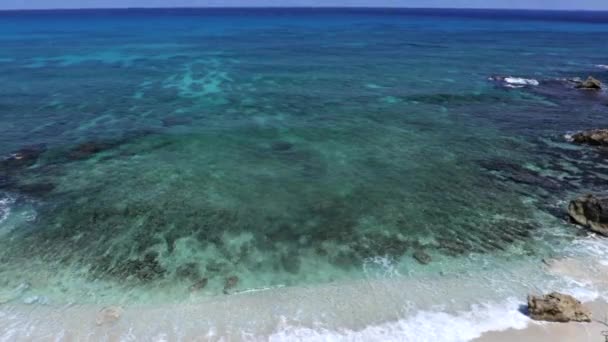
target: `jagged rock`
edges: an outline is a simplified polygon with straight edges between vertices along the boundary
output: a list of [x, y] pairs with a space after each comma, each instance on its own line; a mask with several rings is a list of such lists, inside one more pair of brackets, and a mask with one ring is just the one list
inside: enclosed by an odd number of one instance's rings
[[121, 317], [123, 313], [123, 309], [118, 306], [110, 306], [102, 309], [98, 314], [96, 320], [96, 324], [99, 326], [106, 324], [112, 323], [116, 321]]
[[431, 256], [426, 253], [425, 251], [421, 250], [416, 250], [413, 254], [414, 259], [416, 259], [419, 263], [424, 265], [429, 264], [432, 260]]
[[598, 90], [602, 89], [602, 83], [598, 80], [591, 76], [589, 76], [585, 81], [579, 82], [577, 83], [576, 88], [583, 89], [587, 89]]
[[608, 197], [597, 197], [593, 195], [586, 195], [570, 202], [568, 209], [570, 217], [577, 223], [588, 228], [593, 231], [602, 235], [608, 236]]
[[531, 318], [535, 320], [554, 322], [568, 322], [572, 321], [579, 322], [591, 322], [591, 313], [577, 300], [571, 296], [555, 292], [542, 296], [528, 296], [528, 313]]
[[572, 136], [572, 140], [576, 143], [586, 144], [593, 145], [608, 145], [608, 129], [593, 129], [595, 130], [590, 130], [577, 133]]

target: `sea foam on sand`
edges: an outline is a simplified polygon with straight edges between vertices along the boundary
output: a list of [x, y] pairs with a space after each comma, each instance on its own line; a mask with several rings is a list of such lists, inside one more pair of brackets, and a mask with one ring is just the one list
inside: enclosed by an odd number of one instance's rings
[[286, 325], [270, 336], [269, 341], [381, 341], [454, 342], [468, 341], [481, 336], [484, 332], [493, 331], [500, 331], [508, 329], [524, 329], [531, 320], [519, 311], [521, 303], [514, 297], [503, 302], [495, 304], [476, 305], [469, 310], [453, 314], [437, 311], [420, 311], [412, 317], [378, 325], [369, 326], [359, 331], [349, 330], [331, 330], [323, 328], [300, 328]]

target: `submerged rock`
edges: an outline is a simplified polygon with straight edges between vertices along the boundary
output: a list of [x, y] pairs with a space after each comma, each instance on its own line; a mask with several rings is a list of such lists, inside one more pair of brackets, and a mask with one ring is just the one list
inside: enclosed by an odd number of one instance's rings
[[208, 278], [203, 278], [197, 281], [189, 287], [190, 292], [195, 292], [201, 290], [207, 286], [208, 282]]
[[71, 150], [68, 154], [68, 158], [74, 160], [86, 159], [98, 153], [113, 147], [113, 144], [106, 142], [86, 142], [81, 144], [80, 144]]
[[292, 143], [285, 141], [276, 141], [271, 144], [271, 149], [274, 151], [279, 152], [283, 152], [288, 151], [292, 149], [294, 145]]
[[144, 282], [148, 282], [162, 278], [165, 275], [166, 271], [159, 262], [157, 252], [151, 252], [145, 255], [143, 259], [129, 260], [123, 262], [110, 270], [111, 274], [121, 277], [125, 279], [133, 278]]
[[521, 184], [530, 185], [548, 190], [560, 189], [563, 185], [559, 181], [547, 176], [543, 175], [539, 172], [511, 162], [498, 159], [482, 161], [479, 163], [483, 168], [494, 173], [495, 177], [497, 175], [502, 179]]
[[585, 81], [581, 81], [576, 83], [576, 88], [581, 89], [601, 90], [602, 88], [602, 83], [598, 80], [591, 76], [589, 76]]
[[582, 144], [597, 145], [608, 145], [608, 129], [593, 129], [595, 130], [590, 130], [577, 133], [572, 136], [573, 142]]
[[229, 290], [233, 289], [238, 284], [239, 278], [236, 276], [229, 276], [231, 277], [226, 278], [223, 291], [224, 294], [228, 294], [229, 292]]
[[48, 194], [54, 190], [56, 186], [52, 183], [45, 182], [43, 183], [19, 184], [10, 187], [11, 190], [27, 195], [37, 197], [42, 197]]
[[161, 121], [164, 127], [170, 127], [184, 125], [189, 125], [192, 123], [192, 119], [187, 117], [174, 116], [170, 116], [168, 117], [162, 118]]
[[98, 314], [96, 320], [96, 324], [99, 326], [112, 323], [116, 321], [121, 317], [123, 313], [123, 309], [118, 306], [110, 306], [102, 309]]
[[593, 231], [602, 235], [608, 236], [608, 197], [597, 197], [590, 194], [574, 200], [570, 202], [568, 209], [570, 217], [577, 223], [588, 228]]
[[23, 148], [10, 154], [11, 155], [0, 162], [0, 170], [4, 170], [9, 171], [20, 168], [27, 167], [34, 165], [37, 161], [40, 156], [46, 151], [46, 145], [40, 144], [42, 145], [31, 146]]
[[571, 296], [555, 292], [542, 296], [528, 296], [528, 313], [531, 318], [535, 320], [554, 322], [568, 322], [572, 321], [577, 322], [591, 322], [591, 313], [580, 302]]
[[424, 265], [429, 264], [432, 260], [431, 256], [424, 251], [422, 250], [416, 250], [413, 254], [414, 259], [419, 262], [419, 263]]

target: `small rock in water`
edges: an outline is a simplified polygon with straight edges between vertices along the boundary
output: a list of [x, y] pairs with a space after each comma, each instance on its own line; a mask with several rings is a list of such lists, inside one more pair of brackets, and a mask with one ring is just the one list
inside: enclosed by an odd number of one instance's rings
[[431, 256], [426, 253], [426, 252], [422, 250], [418, 250], [414, 252], [413, 256], [419, 263], [424, 265], [429, 264], [432, 260]]
[[568, 212], [571, 218], [577, 223], [595, 232], [608, 237], [608, 197], [597, 197], [590, 194], [576, 199], [570, 202], [568, 209]]
[[528, 313], [531, 318], [535, 320], [554, 322], [568, 322], [572, 321], [577, 322], [591, 322], [591, 313], [580, 302], [571, 296], [555, 292], [542, 296], [528, 296]]
[[123, 313], [123, 309], [118, 306], [110, 306], [104, 308], [99, 312], [97, 316], [96, 323], [99, 326], [112, 323], [116, 321], [121, 317]]
[[187, 117], [172, 116], [170, 117], [166, 117], [161, 119], [161, 121], [164, 127], [170, 127], [182, 125], [188, 125], [192, 123], [191, 119]]
[[233, 289], [238, 284], [239, 278], [236, 276], [231, 276], [227, 278], [226, 279], [223, 291], [224, 294], [228, 294], [230, 289]]
[[282, 152], [288, 151], [292, 149], [293, 148], [293, 144], [289, 142], [283, 141], [277, 141], [272, 143], [271, 148], [273, 151]]
[[189, 287], [190, 292], [195, 292], [201, 290], [206, 287], [206, 286], [208, 282], [208, 278], [202, 278]]
[[576, 88], [581, 89], [601, 90], [602, 88], [602, 83], [598, 80], [591, 76], [589, 76], [585, 81], [579, 82], [576, 86]]
[[96, 154], [112, 147], [112, 144], [103, 142], [86, 142], [77, 146], [71, 150], [68, 154], [68, 158], [74, 160], [86, 159]]
[[0, 162], [0, 170], [5, 169], [9, 170], [18, 168], [27, 167], [35, 164], [42, 153], [46, 152], [46, 145], [41, 144], [41, 145], [32, 146], [23, 148], [10, 154], [11, 155]]
[[595, 129], [581, 132], [574, 134], [571, 138], [573, 142], [582, 144], [597, 145], [608, 145], [608, 129]]

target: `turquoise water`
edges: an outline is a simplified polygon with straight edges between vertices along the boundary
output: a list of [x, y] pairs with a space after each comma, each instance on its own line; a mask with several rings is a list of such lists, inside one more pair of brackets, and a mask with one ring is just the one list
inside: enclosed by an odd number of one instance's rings
[[[603, 190], [608, 174], [600, 151], [571, 145], [563, 136], [571, 131], [607, 125], [605, 97], [573, 91], [558, 79], [591, 75], [608, 82], [607, 71], [595, 66], [608, 63], [606, 15], [499, 12], [453, 12], [287, 9], [283, 10], [0, 12], [0, 152], [5, 159], [0, 166], [0, 285], [8, 301], [21, 300], [14, 294], [23, 284], [53, 303], [180, 302], [195, 292], [204, 297], [268, 287], [309, 285], [361, 279], [431, 275], [475, 265], [476, 257], [503, 265], [555, 256], [581, 232], [564, 220], [564, 201], [581, 192]], [[536, 88], [508, 89], [487, 80], [492, 75], [510, 75], [542, 81]]]

